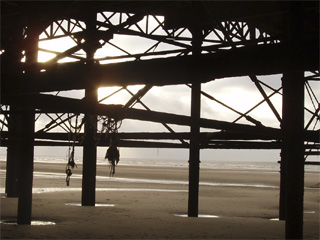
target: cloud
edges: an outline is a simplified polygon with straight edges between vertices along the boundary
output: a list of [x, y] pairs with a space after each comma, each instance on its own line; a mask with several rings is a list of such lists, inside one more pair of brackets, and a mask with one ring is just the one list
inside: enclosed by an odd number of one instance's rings
[[142, 100], [145, 103], [153, 110], [156, 111], [165, 112], [190, 116], [190, 107], [191, 103], [190, 90], [187, 86], [183, 85], [176, 85], [174, 86], [153, 87], [146, 95]]

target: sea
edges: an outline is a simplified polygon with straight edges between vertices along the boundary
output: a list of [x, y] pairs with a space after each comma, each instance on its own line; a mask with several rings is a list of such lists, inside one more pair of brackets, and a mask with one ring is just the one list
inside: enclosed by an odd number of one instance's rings
[[[248, 171], [257, 171], [267, 173], [275, 173], [280, 171], [280, 164], [275, 161], [239, 161], [206, 160], [202, 160], [200, 164], [200, 169], [234, 170], [247, 172]], [[179, 168], [188, 168], [188, 160], [176, 159], [155, 159], [133, 158], [121, 158], [118, 165], [135, 166], [164, 167]], [[96, 181], [113, 181], [127, 183], [153, 183], [162, 184], [165, 186], [169, 184], [187, 185], [188, 181], [166, 180], [142, 179], [117, 177], [101, 176], [97, 176]], [[199, 184], [213, 187], [217, 186], [238, 187], [271, 188], [280, 188], [276, 185], [256, 183], [238, 183], [200, 182]], [[141, 188], [97, 188], [96, 191], [158, 191], [177, 192], [182, 191], [187, 192], [187, 189], [175, 189]], [[55, 156], [35, 156], [34, 161], [36, 163], [52, 163], [67, 164], [67, 157]], [[33, 188], [33, 193], [57, 192], [66, 191], [81, 191], [81, 188], [69, 188], [64, 186], [58, 187], [42, 187]], [[66, 174], [62, 173], [34, 172], [34, 179], [58, 179], [56, 178], [64, 179]], [[305, 168], [305, 172], [309, 174], [320, 174], [320, 166], [308, 165]], [[97, 157], [97, 165], [104, 165], [108, 166], [110, 164], [102, 157]], [[0, 177], [1, 181], [5, 180], [5, 169], [0, 169]], [[71, 179], [81, 179], [81, 174], [73, 174]], [[4, 194], [5, 190], [3, 181], [0, 187], [0, 194]], [[0, 162], [6, 162], [6, 155], [0, 155]], [[75, 161], [78, 166], [82, 164], [81, 158], [76, 158]]]
[[[279, 172], [280, 170], [280, 164], [276, 161], [257, 161], [223, 160], [201, 160], [200, 164], [200, 168], [205, 169], [226, 169], [230, 170], [234, 169], [241, 170], [254, 170], [258, 171]], [[133, 158], [121, 158], [119, 164], [119, 165], [132, 166], [164, 167], [173, 167], [188, 168], [189, 164], [187, 159], [167, 159]], [[34, 161], [36, 163], [54, 163], [67, 164], [67, 157], [55, 156], [35, 156]], [[305, 172], [316, 173], [320, 173], [320, 165], [305, 165]], [[108, 161], [102, 157], [97, 157], [97, 165], [109, 165]], [[0, 155], [0, 161], [6, 161], [6, 155]], [[83, 159], [79, 158], [75, 160], [76, 164], [82, 164], [82, 160]]]

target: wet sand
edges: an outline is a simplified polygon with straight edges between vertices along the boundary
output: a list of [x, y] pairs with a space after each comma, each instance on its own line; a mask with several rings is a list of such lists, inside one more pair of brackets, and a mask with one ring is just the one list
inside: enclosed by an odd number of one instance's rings
[[[55, 225], [36, 225], [26, 226], [1, 223], [1, 239], [9, 238], [18, 239], [187, 239], [279, 239], [284, 238], [285, 225], [284, 221], [273, 221], [269, 219], [278, 218], [279, 186], [279, 173], [275, 172], [201, 169], [200, 176], [199, 209], [200, 218], [187, 218], [188, 194], [188, 168], [178, 168], [118, 166], [114, 177], [109, 178], [109, 167], [98, 165], [96, 184], [96, 207], [79, 207], [81, 201], [82, 165], [73, 170], [69, 188], [65, 182], [65, 165], [36, 163], [34, 177], [34, 187], [32, 213], [32, 220], [55, 222]], [[311, 174], [307, 173], [305, 179], [305, 190], [304, 237], [308, 239], [319, 239], [319, 204], [320, 200], [319, 181], [319, 174]], [[17, 198], [7, 198], [1, 193], [1, 220], [15, 220], [17, 211]], [[5, 181], [3, 171], [1, 171], [1, 188], [3, 193]], [[4, 162], [1, 162], [1, 170], [5, 169]]]

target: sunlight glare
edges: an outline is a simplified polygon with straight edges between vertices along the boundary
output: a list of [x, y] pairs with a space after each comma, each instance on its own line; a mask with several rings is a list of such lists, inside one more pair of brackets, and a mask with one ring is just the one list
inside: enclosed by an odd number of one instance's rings
[[[38, 58], [38, 62], [45, 62], [57, 56], [58, 55], [54, 53], [61, 53], [75, 46], [76, 44], [71, 38], [67, 36], [68, 37], [63, 37], [56, 39], [47, 40], [39, 41], [38, 48], [39, 46]], [[65, 59], [61, 59], [57, 62], [67, 62], [78, 61], [77, 59], [69, 58], [67, 59], [63, 58]]]
[[79, 60], [74, 58], [66, 57], [62, 59], [61, 59], [58, 61], [56, 62], [60, 63], [73, 62], [81, 61]]
[[[103, 87], [98, 89], [98, 99], [99, 103], [101, 101], [102, 104], [119, 104], [120, 101], [121, 103], [122, 95], [123, 95], [122, 90], [119, 92], [113, 95], [112, 94], [118, 90], [122, 89], [120, 88], [122, 87]], [[109, 98], [102, 101], [101, 100], [107, 97], [108, 97]]]
[[[125, 104], [132, 96], [131, 94], [124, 89], [120, 90], [123, 87], [103, 87], [98, 89], [98, 101], [101, 101], [102, 104]], [[144, 87], [144, 85], [130, 85], [132, 86], [127, 86], [127, 89], [134, 94], [136, 94], [140, 89]], [[107, 97], [108, 98], [102, 101], [101, 100], [105, 98]], [[116, 93], [114, 92], [119, 91]]]
[[228, 87], [228, 91], [222, 92], [215, 94], [216, 98], [220, 100], [229, 106], [237, 110], [237, 111], [244, 112], [251, 108], [253, 105], [262, 99], [261, 94], [260, 96], [258, 92], [255, 92], [249, 91], [243, 88], [232, 87]]
[[42, 51], [39, 51], [38, 54], [38, 62], [44, 62], [48, 61], [56, 56], [56, 54], [46, 52]]
[[146, 85], [130, 85], [126, 87], [131, 91], [131, 92], [136, 93]]
[[68, 36], [64, 37], [63, 37], [56, 39], [41, 41], [39, 41], [39, 48], [47, 49], [50, 50], [58, 52], [63, 52], [71, 48], [72, 47], [76, 46], [76, 43]]

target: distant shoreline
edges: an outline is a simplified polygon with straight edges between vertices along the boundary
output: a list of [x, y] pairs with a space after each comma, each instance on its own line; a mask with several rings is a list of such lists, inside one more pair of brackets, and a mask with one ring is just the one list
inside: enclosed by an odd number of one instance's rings
[[[266, 162], [266, 161], [237, 161], [232, 160], [228, 161], [211, 160], [202, 160], [200, 164], [200, 169], [226, 170], [243, 171], [275, 172], [280, 172], [280, 165], [275, 161]], [[175, 159], [176, 160], [161, 159], [163, 160], [155, 159], [131, 158], [120, 158], [119, 166], [134, 166], [139, 167], [162, 168], [189, 168], [188, 160], [181, 160]], [[35, 156], [35, 163], [52, 164], [58, 164], [67, 165], [67, 158], [65, 157], [39, 156]], [[320, 173], [320, 166], [314, 165], [305, 165], [305, 173]], [[104, 158], [98, 157], [97, 160], [97, 166], [109, 166], [109, 163]], [[76, 158], [75, 157], [75, 161], [78, 166], [82, 166], [82, 159]], [[6, 162], [6, 155], [0, 155], [0, 162]]]

